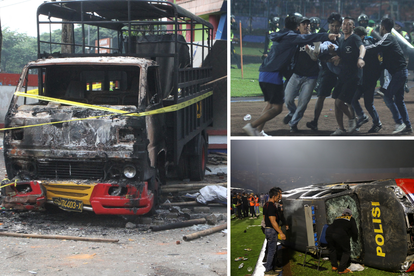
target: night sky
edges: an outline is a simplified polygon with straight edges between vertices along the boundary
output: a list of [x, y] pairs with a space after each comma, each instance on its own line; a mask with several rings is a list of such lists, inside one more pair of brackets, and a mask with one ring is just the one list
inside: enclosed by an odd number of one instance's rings
[[342, 182], [363, 181], [390, 178], [409, 177], [414, 178], [414, 140], [296, 140], [291, 139], [287, 140], [231, 140], [231, 187], [247, 188], [256, 193], [266, 192], [272, 187], [278, 186], [284, 190], [313, 184]]

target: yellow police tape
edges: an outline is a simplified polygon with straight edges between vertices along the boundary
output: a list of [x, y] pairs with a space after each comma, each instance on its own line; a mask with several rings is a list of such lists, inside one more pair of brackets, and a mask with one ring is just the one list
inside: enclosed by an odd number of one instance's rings
[[[15, 179], [15, 180], [4, 185], [2, 185], [1, 184], [0, 189], [8, 186], [12, 185], [16, 186], [17, 184], [17, 179]], [[10, 180], [6, 178], [7, 179], [2, 179], [4, 180], [0, 183], [3, 183], [7, 181], [11, 181]]]
[[100, 106], [71, 101], [32, 94], [28, 94], [21, 92], [15, 92], [14, 94], [17, 96], [21, 96], [46, 101], [60, 103], [68, 105], [88, 108], [96, 110], [112, 112], [113, 114], [102, 115], [68, 120], [37, 124], [25, 126], [14, 127], [8, 128], [4, 128], [0, 129], [0, 131], [32, 127], [46, 125], [56, 124], [68, 122], [86, 120], [93, 119], [101, 117], [111, 116], [114, 114], [123, 114], [127, 116], [138, 116], [136, 117], [172, 112], [177, 111], [200, 101], [212, 95], [214, 93], [210, 90], [209, 92], [184, 102], [170, 106], [165, 107], [154, 110], [137, 113], [132, 113], [128, 111], [121, 110]]

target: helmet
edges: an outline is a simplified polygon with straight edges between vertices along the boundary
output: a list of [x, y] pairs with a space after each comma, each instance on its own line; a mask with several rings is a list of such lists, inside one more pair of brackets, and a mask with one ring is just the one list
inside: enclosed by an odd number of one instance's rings
[[271, 19], [271, 23], [275, 24], [279, 24], [280, 18], [278, 17], [274, 17], [272, 18]]
[[274, 18], [270, 18], [269, 21], [269, 28], [272, 29], [276, 29], [278, 24], [279, 24], [280, 20], [280, 18], [278, 17], [272, 17]]
[[287, 17], [295, 17], [297, 22], [298, 25], [300, 23], [303, 16], [301, 16], [303, 15], [297, 12], [294, 13], [290, 13]]
[[367, 15], [365, 14], [361, 14], [358, 18], [358, 22], [363, 21], [368, 21], [369, 19]]
[[366, 28], [368, 25], [368, 20], [369, 20], [367, 15], [363, 14], [361, 14], [358, 18], [359, 26], [362, 26]]

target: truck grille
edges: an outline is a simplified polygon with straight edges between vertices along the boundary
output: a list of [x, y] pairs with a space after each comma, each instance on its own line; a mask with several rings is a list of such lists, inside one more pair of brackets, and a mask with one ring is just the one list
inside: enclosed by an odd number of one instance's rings
[[104, 174], [104, 162], [95, 162], [87, 161], [89, 162], [52, 160], [50, 161], [38, 161], [37, 166], [38, 178], [49, 179], [102, 179]]

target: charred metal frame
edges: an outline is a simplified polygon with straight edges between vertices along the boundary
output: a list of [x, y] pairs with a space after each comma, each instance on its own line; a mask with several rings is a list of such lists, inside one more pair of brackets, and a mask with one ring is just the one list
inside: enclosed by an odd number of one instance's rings
[[[201, 48], [203, 58], [210, 53], [212, 45], [212, 25], [174, 4], [162, 1], [127, 0], [123, 1], [99, 0], [80, 0], [76, 1], [48, 2], [38, 7], [38, 60], [30, 63], [23, 70], [22, 76], [26, 76], [31, 68], [38, 69], [39, 95], [70, 100], [71, 83], [64, 82], [60, 79], [78, 81], [79, 88], [72, 90], [79, 93], [77, 104], [49, 104], [41, 99], [36, 103], [27, 104], [25, 96], [22, 106], [18, 94], [12, 99], [5, 122], [7, 127], [17, 128], [5, 131], [4, 147], [6, 167], [10, 177], [16, 180], [15, 189], [7, 189], [10, 206], [16, 206], [28, 210], [36, 203], [41, 208], [44, 202], [61, 202], [82, 203], [83, 209], [108, 214], [144, 214], [150, 211], [156, 203], [158, 183], [165, 183], [165, 165], [173, 163], [176, 167], [183, 153], [190, 158], [200, 155], [200, 148], [204, 160], [206, 144], [199, 146], [207, 140], [206, 127], [212, 124], [213, 106], [211, 91], [211, 67], [194, 68], [194, 58], [192, 54], [196, 46]], [[89, 88], [85, 88], [82, 69], [89, 66], [96, 68], [114, 68], [113, 75], [128, 76], [128, 89], [117, 93], [137, 92], [135, 107], [130, 101], [115, 104], [98, 102], [93, 98], [91, 104], [116, 106], [126, 112], [135, 113], [179, 104], [180, 109], [167, 114], [159, 113], [143, 117], [132, 117], [81, 105], [90, 90], [95, 77], [88, 78]], [[96, 26], [98, 41], [100, 28], [117, 31], [118, 47], [109, 47], [110, 53], [98, 53], [103, 47], [86, 44], [85, 25]], [[51, 33], [53, 24], [80, 24], [82, 29], [82, 43], [53, 42]], [[129, 75], [120, 69], [136, 66], [139, 70], [138, 83], [133, 90]], [[152, 78], [158, 92], [164, 89], [155, 101], [150, 100], [149, 72], [155, 72]], [[107, 177], [108, 168], [115, 163], [123, 178]], [[41, 40], [40, 26], [44, 24], [49, 24], [49, 41]], [[16, 91], [27, 93], [27, 78], [22, 77]], [[162, 40], [151, 40], [143, 26], [149, 26], [151, 34], [163, 34]], [[89, 117], [97, 114], [105, 117], [78, 124], [76, 119]], [[203, 95], [207, 96], [200, 101], [181, 108], [180, 104]], [[49, 72], [54, 66], [70, 66], [78, 70], [56, 70], [55, 75]], [[71, 45], [69, 52], [52, 52], [52, 47]], [[163, 52], [162, 47], [156, 54], [151, 47], [157, 44], [167, 45], [169, 51]], [[100, 85], [107, 87], [110, 69], [102, 69], [105, 76]], [[197, 30], [202, 32], [202, 46], [194, 41], [194, 34]], [[136, 170], [130, 178], [124, 169], [132, 162]], [[81, 164], [90, 161], [96, 165], [90, 167], [91, 172], [84, 172]], [[190, 31], [191, 41], [186, 43], [179, 31]], [[22, 130], [18, 127], [41, 123], [37, 131], [30, 128]], [[48, 190], [45, 197], [37, 188], [38, 184]], [[97, 49], [96, 53], [86, 53], [86, 47]], [[166, 68], [169, 76], [160, 74], [160, 68]], [[40, 21], [40, 15], [46, 15], [49, 21]], [[48, 92], [49, 86], [58, 90], [53, 93]], [[141, 44], [147, 44], [148, 49], [137, 47]], [[12, 201], [16, 195], [22, 197], [17, 201]], [[63, 121], [65, 122], [51, 125], [47, 123]], [[76, 47], [82, 47], [82, 51], [76, 52]], [[190, 28], [180, 28], [188, 23]], [[135, 36], [138, 29], [142, 36]], [[165, 79], [166, 86], [159, 85]], [[42, 200], [34, 202], [31, 197]], [[122, 134], [125, 139], [120, 143]]]
[[[179, 32], [185, 31], [190, 33], [191, 41], [185, 43], [193, 54], [195, 47], [201, 48], [203, 58], [210, 53], [212, 46], [212, 35], [213, 25], [175, 4], [165, 1], [154, 1], [132, 0], [119, 1], [103, 0], [81, 0], [79, 1], [72, 1], [50, 2], [40, 5], [37, 12], [38, 36], [38, 58], [52, 57], [91, 56], [131, 56], [145, 58], [154, 58], [154, 54], [138, 52], [133, 50], [132, 43], [136, 33], [135, 27], [148, 26], [152, 27], [151, 33], [172, 33], [174, 37], [175, 49], [179, 49]], [[212, 124], [213, 112], [213, 97], [211, 96], [201, 101], [200, 106], [192, 105], [174, 113], [172, 117], [168, 117], [167, 130], [170, 136], [174, 137], [174, 151], [168, 153], [177, 165], [185, 144], [186, 144], [197, 136], [203, 129]], [[178, 50], [174, 54], [162, 53], [157, 53], [155, 57], [169, 57], [174, 58], [175, 67], [180, 69], [173, 72], [173, 86], [171, 96], [164, 99], [164, 106], [176, 105], [192, 99], [203, 94], [208, 91], [212, 91], [212, 85], [207, 83], [212, 80], [212, 67], [193, 68], [194, 62], [194, 56], [190, 54], [190, 68], [180, 68]], [[104, 47], [87, 44], [85, 40], [85, 25], [97, 26], [98, 42], [99, 40], [99, 29], [103, 28], [117, 31], [118, 47], [105, 48], [116, 52], [104, 54], [98, 52]], [[82, 28], [82, 39], [81, 43], [52, 42], [51, 35], [51, 25], [63, 24], [60, 19], [68, 21], [64, 24], [80, 24]], [[72, 45], [72, 53], [53, 53], [51, 49], [52, 45]], [[40, 39], [40, 25], [49, 25], [50, 41], [44, 41]], [[201, 43], [193, 42], [195, 31], [201, 31], [202, 35]], [[194, 114], [197, 114], [197, 109], [201, 109], [202, 115], [199, 120], [194, 120]], [[88, 48], [97, 49], [97, 53], [88, 53], [84, 50]], [[76, 47], [82, 47], [81, 54], [73, 51]], [[40, 21], [40, 15], [49, 17], [47, 21]], [[50, 52], [40, 52], [49, 46]], [[207, 141], [207, 136], [203, 134]]]

